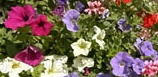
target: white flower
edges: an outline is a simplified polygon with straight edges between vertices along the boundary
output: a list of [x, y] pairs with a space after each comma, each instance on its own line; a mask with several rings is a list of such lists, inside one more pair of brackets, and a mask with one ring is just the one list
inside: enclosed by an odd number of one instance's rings
[[72, 43], [71, 46], [72, 47], [74, 56], [77, 56], [82, 54], [83, 55], [87, 56], [90, 50], [91, 42], [85, 41], [85, 40], [81, 38], [76, 42]]
[[93, 67], [94, 65], [94, 60], [92, 58], [82, 57], [78, 57], [73, 60], [74, 64], [72, 66], [78, 69], [78, 71], [83, 72], [85, 71], [83, 69], [86, 67]]
[[102, 18], [105, 19], [103, 18], [107, 19], [105, 18], [109, 17], [110, 13], [108, 9], [105, 9], [102, 14]]
[[45, 60], [52, 60], [57, 61], [63, 63], [63, 64], [67, 62], [68, 57], [66, 56], [53, 55], [48, 55], [50, 56], [45, 56]]
[[99, 27], [95, 26], [94, 25], [94, 30], [96, 34], [92, 37], [92, 40], [94, 40], [99, 44], [100, 48], [100, 49], [104, 49], [105, 42], [103, 40], [105, 37], [105, 31], [100, 29]]
[[[65, 60], [63, 59], [66, 59], [64, 57], [66, 56], [61, 56], [59, 57], [58, 55], [58, 58], [56, 58], [57, 59], [59, 60], [50, 60], [49, 59], [45, 61], [42, 62], [44, 65], [45, 70], [44, 73], [41, 73], [41, 77], [62, 77], [67, 75], [68, 73], [68, 71], [64, 68], [67, 68], [67, 66], [64, 66], [64, 63], [66, 63], [67, 59]], [[48, 57], [51, 59], [55, 59], [55, 58], [55, 56], [54, 55], [52, 55]], [[61, 59], [62, 59], [65, 61], [60, 60]], [[54, 58], [51, 58], [53, 56]], [[56, 56], [57, 57], [57, 54]]]
[[19, 77], [19, 73], [21, 73], [23, 71], [33, 70], [33, 67], [26, 64], [22, 62], [18, 61], [17, 61], [14, 59], [8, 57], [8, 58], [5, 59], [0, 65], [0, 71], [3, 73], [9, 73], [9, 77]]

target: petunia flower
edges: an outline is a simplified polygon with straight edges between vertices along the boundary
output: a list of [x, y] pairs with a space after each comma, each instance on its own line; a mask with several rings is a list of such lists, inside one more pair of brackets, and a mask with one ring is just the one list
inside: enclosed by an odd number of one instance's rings
[[8, 19], [6, 19], [5, 23], [4, 23], [6, 28], [11, 28], [12, 30], [16, 30], [20, 27], [23, 27], [30, 24], [32, 22], [33, 22], [35, 14], [36, 13], [34, 9], [31, 5], [26, 5], [23, 7], [20, 6], [12, 7], [11, 11], [9, 11], [8, 15]]
[[154, 50], [154, 49], [151, 42], [147, 41], [142, 41], [142, 40], [138, 38], [136, 42], [134, 44], [135, 47], [139, 50], [141, 55], [146, 56], [151, 56], [157, 54], [156, 50]]
[[69, 9], [71, 10], [68, 10], [62, 19], [62, 20], [66, 25], [66, 27], [69, 31], [76, 32], [79, 30], [79, 26], [77, 24], [78, 19], [80, 15], [80, 14], [77, 10], [73, 9]]
[[64, 65], [64, 63], [59, 62], [61, 61], [48, 60], [44, 60], [46, 61], [42, 61], [41, 64], [43, 64], [45, 69], [44, 72], [42, 72], [40, 77], [62, 77], [67, 75], [68, 73], [69, 72], [65, 69], [68, 67]]
[[29, 65], [34, 66], [38, 65], [44, 58], [44, 57], [41, 51], [40, 50], [33, 46], [28, 46], [27, 48], [16, 54], [14, 58], [19, 61], [23, 62]]
[[144, 62], [138, 58], [137, 57], [134, 61], [134, 63], [132, 64], [134, 72], [136, 72], [139, 76], [142, 72], [143, 67], [144, 69]]
[[72, 47], [74, 56], [78, 56], [82, 54], [83, 55], [87, 56], [90, 50], [91, 42], [85, 41], [85, 40], [81, 38], [76, 42], [72, 43], [71, 46]]
[[101, 2], [99, 1], [92, 1], [94, 2], [88, 1], [87, 3], [89, 7], [90, 8], [85, 9], [84, 11], [88, 13], [89, 15], [93, 13], [94, 12], [96, 14], [102, 14], [105, 9], [105, 8], [101, 6]]
[[94, 25], [94, 30], [96, 34], [91, 38], [94, 40], [99, 44], [100, 48], [100, 49], [104, 49], [104, 47], [105, 43], [103, 39], [105, 38], [105, 31], [100, 29], [99, 27], [95, 26]]
[[8, 73], [9, 77], [20, 77], [19, 74], [20, 73], [23, 71], [29, 71], [29, 69], [32, 73], [33, 71], [33, 67], [28, 65], [29, 64], [22, 63], [24, 62], [16, 61], [15, 59], [7, 57], [8, 58], [5, 58], [3, 62], [0, 63], [0, 72], [3, 73]]
[[143, 76], [144, 75], [148, 75], [149, 77], [156, 76], [156, 75], [158, 71], [158, 61], [147, 61], [147, 60], [144, 62], [145, 66], [142, 71]]
[[126, 24], [126, 19], [121, 19], [116, 23], [120, 26], [118, 28], [124, 32], [125, 32], [125, 33], [130, 31], [132, 28], [129, 24]]
[[77, 72], [74, 72], [70, 73], [67, 75], [63, 77], [79, 77], [78, 73]]
[[132, 64], [134, 60], [133, 57], [132, 57], [126, 52], [118, 52], [115, 57], [112, 58], [110, 62], [110, 64], [112, 67], [113, 68], [112, 73], [116, 76], [125, 76], [129, 75], [131, 69], [129, 68], [132, 67]]
[[65, 9], [65, 5], [57, 5], [57, 8], [56, 6], [52, 13], [60, 17], [62, 17], [64, 14]]
[[94, 60], [92, 58], [82, 57], [78, 57], [74, 59], [73, 62], [73, 66], [72, 64], [73, 67], [78, 69], [78, 71], [83, 72], [84, 72], [84, 68], [87, 67], [89, 68], [94, 66]]
[[46, 36], [50, 33], [51, 29], [53, 26], [47, 19], [46, 15], [43, 15], [43, 14], [39, 16], [34, 22], [30, 24], [30, 26], [32, 29], [32, 34], [36, 36]]
[[76, 9], [80, 12], [86, 7], [79, 1], [78, 1], [76, 5]]
[[123, 1], [123, 3], [127, 4], [132, 2], [132, 0], [116, 0], [112, 0], [114, 1], [119, 5], [120, 5], [122, 1]]

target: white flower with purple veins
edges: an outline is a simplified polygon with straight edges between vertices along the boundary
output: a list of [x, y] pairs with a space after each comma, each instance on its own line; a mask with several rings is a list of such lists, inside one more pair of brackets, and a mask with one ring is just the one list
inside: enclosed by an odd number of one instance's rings
[[99, 27], [95, 26], [94, 25], [94, 30], [96, 34], [92, 37], [92, 40], [94, 40], [99, 44], [100, 48], [100, 49], [104, 49], [104, 47], [105, 43], [103, 39], [105, 38], [105, 31], [100, 29]]
[[73, 65], [71, 65], [79, 70], [77, 71], [84, 72], [84, 68], [87, 67], [89, 68], [94, 66], [94, 60], [92, 58], [82, 57], [78, 57], [73, 60]]
[[105, 9], [102, 14], [102, 18], [105, 19], [108, 17], [109, 17], [110, 13], [108, 9]]
[[62, 20], [66, 25], [66, 27], [69, 31], [76, 32], [79, 30], [79, 26], [77, 25], [78, 19], [80, 15], [80, 14], [77, 10], [73, 9], [69, 9], [71, 10], [68, 10], [62, 19]]
[[82, 55], [87, 56], [90, 50], [91, 42], [85, 41], [85, 40], [81, 38], [76, 42], [72, 43], [71, 46], [72, 47], [74, 56], [77, 56]]
[[130, 31], [131, 29], [132, 31], [132, 27], [128, 24], [126, 23], [126, 19], [121, 18], [117, 23], [119, 26], [118, 28], [122, 31], [125, 32], [125, 33]]

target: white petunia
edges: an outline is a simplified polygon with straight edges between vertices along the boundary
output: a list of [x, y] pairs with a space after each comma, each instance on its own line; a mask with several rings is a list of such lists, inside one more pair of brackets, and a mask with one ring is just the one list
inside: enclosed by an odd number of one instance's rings
[[[68, 62], [67, 61], [67, 57], [65, 56], [52, 55], [46, 58], [48, 59], [42, 62], [44, 65], [44, 67], [45, 69], [43, 73], [41, 73], [41, 77], [62, 77], [67, 75], [68, 73], [68, 71], [64, 68], [67, 68], [67, 65], [66, 67], [64, 63]], [[50, 60], [51, 59], [53, 60]]]
[[72, 43], [71, 46], [72, 47], [74, 56], [78, 56], [82, 54], [83, 55], [87, 56], [90, 50], [91, 42], [85, 41], [85, 40], [81, 38], [76, 42]]
[[19, 73], [21, 73], [23, 71], [29, 71], [27, 70], [33, 71], [33, 67], [26, 64], [22, 62], [18, 61], [14, 60], [16, 59], [10, 58], [9, 57], [7, 58], [2, 62], [1, 61], [0, 67], [0, 71], [3, 73], [8, 73], [9, 75], [9, 77], [19, 77]]
[[87, 67], [93, 67], [94, 65], [94, 60], [92, 58], [82, 57], [78, 57], [73, 60], [74, 64], [72, 66], [78, 69], [78, 71], [83, 72], [84, 72], [84, 68]]
[[100, 48], [100, 49], [104, 49], [105, 42], [103, 40], [105, 37], [105, 31], [100, 29], [99, 27], [95, 26], [94, 25], [94, 30], [96, 34], [92, 37], [92, 40], [94, 40], [99, 44]]

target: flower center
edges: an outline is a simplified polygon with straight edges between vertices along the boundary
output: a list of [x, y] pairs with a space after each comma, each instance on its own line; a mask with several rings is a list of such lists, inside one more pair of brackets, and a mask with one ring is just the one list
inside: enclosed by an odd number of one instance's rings
[[25, 16], [24, 19], [24, 21], [28, 21], [29, 17]]
[[101, 33], [99, 33], [99, 35], [97, 37], [98, 40], [102, 40]]
[[70, 21], [74, 24], [76, 24], [76, 20], [73, 19]]
[[48, 74], [50, 74], [54, 73], [54, 69], [53, 68], [49, 68], [48, 70]]
[[125, 66], [125, 62], [120, 62], [120, 66]]
[[86, 44], [82, 42], [79, 44], [79, 46], [80, 48], [85, 49], [86, 48]]
[[41, 22], [38, 24], [41, 28], [44, 24], [44, 22]]
[[12, 68], [14, 69], [20, 67], [20, 63], [19, 62], [17, 63], [18, 62], [13, 62]]

